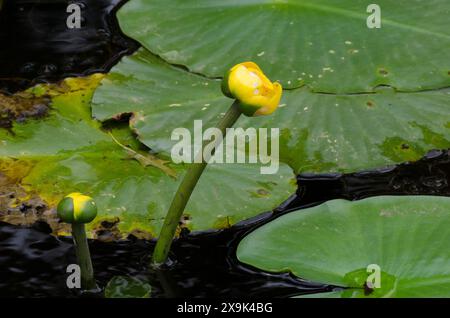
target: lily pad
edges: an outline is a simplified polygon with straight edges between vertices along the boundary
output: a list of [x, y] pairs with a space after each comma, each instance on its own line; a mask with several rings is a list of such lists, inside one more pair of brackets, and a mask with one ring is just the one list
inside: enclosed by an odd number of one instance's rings
[[[270, 272], [278, 272], [291, 271], [294, 275], [313, 281], [349, 288], [339, 292], [342, 297], [450, 297], [450, 269], [448, 265], [450, 261], [450, 199], [443, 197], [421, 196], [402, 197], [382, 196], [354, 202], [342, 200], [333, 200], [318, 206], [286, 214], [259, 228], [243, 239], [238, 246], [237, 255], [240, 261]], [[380, 273], [380, 286], [367, 291], [367, 278], [375, 271], [367, 266], [377, 266]], [[338, 295], [335, 293], [323, 295], [325, 297]]]
[[446, 53], [450, 44], [450, 32], [448, 16], [450, 5], [448, 0], [437, 0], [408, 2], [381, 0], [376, 2], [381, 10], [381, 28], [367, 28], [367, 20], [371, 13], [366, 12], [368, 7], [374, 1], [364, 0], [277, 0], [233, 0], [225, 2], [221, 0], [176, 0], [168, 2], [164, 0], [131, 0], [119, 10], [118, 15], [121, 28], [129, 36], [139, 41], [148, 49], [173, 64], [186, 66], [190, 71], [203, 74], [209, 77], [220, 77], [231, 65], [248, 60], [256, 61], [273, 80], [278, 80], [286, 87], [292, 88], [308, 84], [314, 91], [339, 93], [372, 92], [377, 85], [389, 85], [398, 89], [410, 91], [445, 87], [450, 85], [450, 62]]
[[[371, 94], [359, 94], [339, 95], [315, 93], [303, 88], [284, 91], [280, 107], [272, 116], [253, 118], [241, 117], [235, 126], [244, 128], [253, 127], [280, 128], [280, 160], [288, 164], [297, 172], [349, 172], [420, 159], [428, 150], [436, 148], [442, 149], [450, 147], [450, 89], [409, 93], [400, 93], [386, 88]], [[105, 78], [96, 92], [93, 101], [93, 116], [102, 121], [117, 117], [124, 113], [133, 113], [130, 126], [138, 135], [140, 141], [157, 152], [169, 153], [175, 142], [169, 139], [174, 128], [183, 127], [193, 130], [194, 119], [202, 119], [205, 127], [215, 124], [222, 113], [226, 111], [232, 101], [221, 94], [219, 80], [207, 79], [166, 63], [146, 50], [142, 49], [134, 55], [123, 59]]]
[[[63, 196], [71, 192], [81, 192], [93, 197], [98, 205], [99, 215], [95, 221], [88, 226], [93, 231], [104, 221], [120, 220], [116, 228], [124, 235], [131, 232], [144, 231], [153, 237], [158, 234], [168, 207], [187, 166], [172, 164], [169, 159], [157, 156], [137, 142], [127, 126], [123, 127], [112, 126], [109, 131], [102, 128], [99, 122], [91, 118], [90, 101], [98, 79], [67, 79], [72, 88], [66, 92], [45, 92], [52, 95], [51, 111], [45, 119], [16, 123], [11, 131], [0, 130], [0, 165], [2, 174], [17, 182], [31, 194], [36, 194], [53, 208]], [[194, 230], [219, 229], [274, 208], [295, 192], [294, 174], [287, 165], [281, 165], [277, 175], [260, 175], [260, 164], [217, 164], [208, 166], [186, 209], [182, 226]], [[14, 169], [20, 165], [24, 169]], [[83, 86], [85, 82], [92, 84]]]
[[111, 279], [108, 283], [106, 287], [104, 292], [106, 298], [150, 298], [151, 290], [151, 285], [139, 279], [132, 277], [120, 276], [116, 276]]

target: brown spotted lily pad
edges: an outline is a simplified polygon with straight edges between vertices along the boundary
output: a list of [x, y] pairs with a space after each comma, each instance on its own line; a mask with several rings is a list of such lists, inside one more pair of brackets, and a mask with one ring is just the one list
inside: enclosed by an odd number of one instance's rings
[[[103, 127], [99, 121], [91, 118], [90, 101], [94, 90], [102, 76], [95, 75], [89, 78], [69, 79], [57, 87], [39, 86], [30, 91], [51, 97], [51, 110], [44, 119], [15, 123], [10, 131], [0, 129], [0, 174], [7, 182], [8, 189], [15, 189], [19, 192], [13, 203], [8, 201], [6, 209], [2, 209], [0, 219], [11, 220], [11, 210], [15, 215], [17, 206], [24, 203], [33, 206], [31, 198], [39, 198], [45, 205], [45, 211], [54, 217], [54, 207], [63, 196], [76, 190], [94, 197], [99, 209], [99, 217], [88, 226], [98, 238], [114, 239], [131, 234], [151, 239], [158, 234], [169, 205], [187, 165], [172, 165], [170, 158], [159, 156], [137, 141], [128, 126], [115, 123]], [[260, 164], [218, 164], [209, 166], [194, 193], [180, 225], [192, 230], [219, 229], [274, 208], [295, 192], [294, 174], [287, 165], [281, 165], [277, 175], [260, 175]], [[65, 234], [66, 229], [53, 222], [55, 233]], [[47, 214], [34, 212], [33, 207], [29, 209], [41, 219], [50, 219]]]

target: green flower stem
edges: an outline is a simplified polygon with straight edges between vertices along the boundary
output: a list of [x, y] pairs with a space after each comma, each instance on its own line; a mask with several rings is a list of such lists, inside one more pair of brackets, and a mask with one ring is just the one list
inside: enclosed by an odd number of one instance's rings
[[75, 245], [78, 265], [80, 266], [81, 276], [81, 285], [82, 289], [87, 290], [91, 290], [97, 288], [96, 281], [95, 283], [93, 268], [90, 255], [84, 224], [72, 223], [72, 233]]
[[[190, 166], [173, 199], [162, 228], [153, 255], [153, 264], [158, 265], [165, 263], [178, 225], [183, 212], [195, 187], [207, 164], [203, 159], [203, 154], [201, 152], [197, 154], [197, 159], [201, 159], [202, 163], [194, 163]], [[224, 138], [226, 134], [226, 129], [233, 126], [241, 114], [239, 107], [239, 102], [236, 100], [229, 109], [225, 115], [216, 126], [222, 133]], [[213, 154], [221, 141], [219, 139], [214, 146]], [[204, 146], [210, 143], [210, 141], [204, 141]], [[198, 162], [201, 160], [194, 160], [194, 162]]]

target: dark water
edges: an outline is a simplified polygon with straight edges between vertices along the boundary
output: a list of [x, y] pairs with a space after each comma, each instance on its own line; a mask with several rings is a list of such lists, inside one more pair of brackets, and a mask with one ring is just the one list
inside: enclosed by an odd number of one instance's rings
[[297, 177], [299, 188], [296, 195], [294, 196], [283, 205], [283, 210], [294, 209], [308, 203], [321, 202], [333, 199], [339, 199], [356, 200], [378, 195], [429, 195], [450, 196], [450, 159], [448, 150], [434, 150], [429, 152], [419, 161], [410, 163], [406, 163], [370, 171], [365, 171], [347, 174], [302, 174]]
[[[333, 286], [311, 283], [293, 277], [287, 273], [281, 274], [266, 273], [239, 263], [235, 256], [235, 250], [240, 239], [255, 228], [291, 211], [315, 205], [327, 200], [339, 198], [353, 200], [379, 195], [435, 195], [450, 196], [450, 151], [432, 151], [422, 159], [414, 163], [407, 163], [387, 168], [350, 174], [298, 175], [299, 187], [297, 193], [274, 211], [263, 214], [225, 230], [199, 233], [187, 233], [174, 243], [171, 255], [172, 264], [160, 272], [155, 272], [147, 268], [154, 242], [139, 240], [133, 238], [113, 243], [91, 241], [90, 244], [97, 281], [101, 288], [114, 276], [128, 275], [149, 281], [153, 287], [153, 297], [218, 297], [222, 296], [235, 297], [277, 297], [332, 290]], [[31, 228], [23, 228], [0, 222], [0, 296], [14, 297], [19, 296], [40, 297], [49, 296], [72, 297], [77, 295], [65, 287], [66, 275], [65, 270], [68, 264], [75, 263], [75, 256], [70, 238], [56, 238], [50, 235], [50, 229], [46, 223], [37, 223]]]
[[[86, 75], [98, 72], [107, 72], [124, 54], [129, 54], [138, 48], [138, 44], [122, 34], [119, 28], [115, 12], [121, 4], [121, 0], [82, 0], [78, 1], [58, 0], [5, 0], [3, 8], [0, 12], [0, 91], [12, 93], [31, 86], [39, 82], [57, 81], [64, 77]], [[71, 29], [67, 27], [66, 21], [70, 14], [65, 12], [69, 3], [78, 3], [81, 8], [82, 23], [80, 29]]]

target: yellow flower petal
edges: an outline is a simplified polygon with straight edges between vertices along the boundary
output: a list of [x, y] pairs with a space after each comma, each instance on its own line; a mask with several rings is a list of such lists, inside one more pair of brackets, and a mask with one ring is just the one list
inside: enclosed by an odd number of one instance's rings
[[222, 89], [225, 95], [236, 99], [241, 102], [241, 111], [248, 116], [258, 116], [271, 114], [278, 106], [282, 92], [282, 86], [278, 83], [272, 83], [255, 63], [251, 62], [245, 62], [236, 65], [229, 70], [226, 75], [222, 87]]
[[266, 105], [260, 108], [255, 112], [254, 116], [268, 115], [272, 113], [277, 109], [281, 99], [282, 92], [282, 88], [281, 84], [277, 83], [274, 83], [274, 89], [273, 96], [268, 100]]

